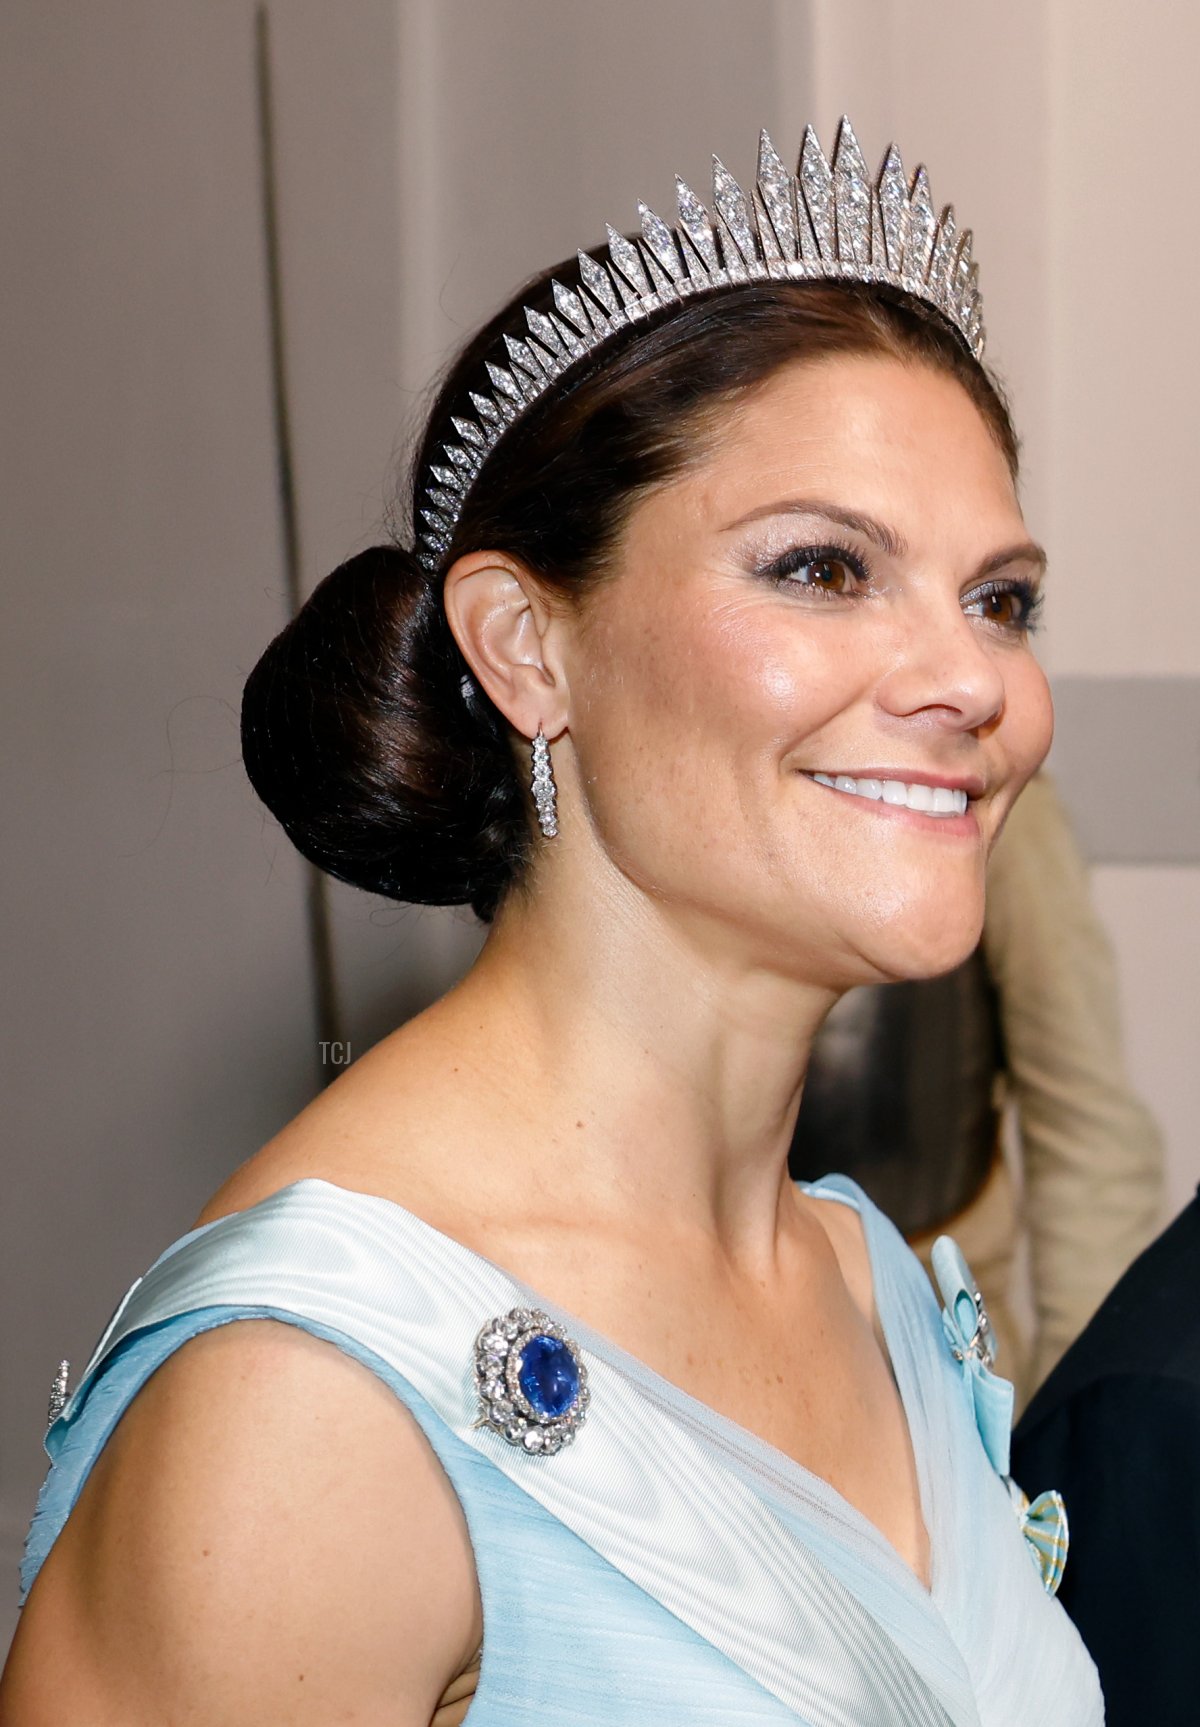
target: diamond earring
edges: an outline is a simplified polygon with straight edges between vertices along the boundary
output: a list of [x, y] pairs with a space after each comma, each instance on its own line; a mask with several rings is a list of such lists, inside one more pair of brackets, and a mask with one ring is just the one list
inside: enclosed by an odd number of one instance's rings
[[548, 744], [540, 723], [532, 744], [532, 771], [531, 790], [536, 807], [539, 826], [544, 837], [551, 838], [557, 836], [556, 791]]

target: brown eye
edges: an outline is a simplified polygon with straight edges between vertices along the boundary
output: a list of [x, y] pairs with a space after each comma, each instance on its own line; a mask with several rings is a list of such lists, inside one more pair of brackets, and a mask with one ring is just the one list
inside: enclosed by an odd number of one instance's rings
[[809, 546], [793, 548], [762, 571], [781, 586], [830, 597], [855, 596], [870, 579], [869, 571], [858, 558], [830, 547]]
[[1020, 610], [1015, 595], [1010, 592], [1000, 592], [986, 595], [980, 601], [981, 615], [989, 621], [1001, 624], [1009, 624], [1018, 620]]
[[855, 574], [843, 560], [827, 558], [813, 561], [801, 568], [807, 572], [808, 585], [824, 588], [828, 591], [841, 592], [851, 588], [855, 580]]
[[968, 615], [975, 615], [999, 630], [1014, 634], [1022, 634], [1033, 629], [1042, 603], [1041, 594], [1030, 584], [1023, 582], [1012, 582], [988, 587], [966, 596], [964, 608]]

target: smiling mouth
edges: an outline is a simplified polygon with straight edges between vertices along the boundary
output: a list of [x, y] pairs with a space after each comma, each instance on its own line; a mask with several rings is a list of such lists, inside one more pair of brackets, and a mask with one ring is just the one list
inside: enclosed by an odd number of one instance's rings
[[805, 777], [836, 791], [897, 807], [903, 807], [928, 815], [944, 817], [962, 816], [967, 811], [969, 800], [966, 789], [931, 785], [927, 783], [865, 777], [857, 779], [845, 774], [831, 775], [820, 772], [805, 772]]

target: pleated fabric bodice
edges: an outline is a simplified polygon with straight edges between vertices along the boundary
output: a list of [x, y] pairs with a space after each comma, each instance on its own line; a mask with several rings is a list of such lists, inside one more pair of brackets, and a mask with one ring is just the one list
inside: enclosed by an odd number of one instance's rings
[[[378, 1375], [413, 1415], [445, 1469], [466, 1514], [483, 1600], [483, 1660], [468, 1727], [540, 1727], [563, 1719], [589, 1727], [755, 1727], [787, 1723], [814, 1727], [1098, 1727], [1104, 1718], [1094, 1667], [1060, 1606], [1044, 1591], [1005, 1485], [988, 1460], [928, 1279], [895, 1230], [851, 1180], [833, 1176], [805, 1190], [861, 1211], [874, 1277], [876, 1303], [912, 1438], [931, 1556], [932, 1586], [927, 1592], [879, 1531], [820, 1478], [670, 1383], [494, 1265], [390, 1202], [308, 1179], [180, 1239], [129, 1291], [46, 1442], [52, 1462], [29, 1536], [22, 1580], [27, 1593], [109, 1435], [149, 1374], [193, 1335], [242, 1318], [274, 1318], [326, 1339]], [[585, 1359], [591, 1402], [575, 1443], [555, 1456], [536, 1456], [479, 1426], [473, 1363], [476, 1334], [493, 1317], [520, 1305], [537, 1307], [570, 1331]]]

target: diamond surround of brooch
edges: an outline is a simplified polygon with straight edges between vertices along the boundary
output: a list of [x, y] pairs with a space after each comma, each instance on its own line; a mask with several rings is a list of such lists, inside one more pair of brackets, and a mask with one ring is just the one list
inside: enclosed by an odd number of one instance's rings
[[544, 1311], [516, 1307], [484, 1324], [477, 1336], [474, 1351], [474, 1375], [480, 1411], [475, 1427], [487, 1427], [530, 1455], [551, 1456], [573, 1441], [585, 1418], [590, 1397], [586, 1370], [577, 1344]]

